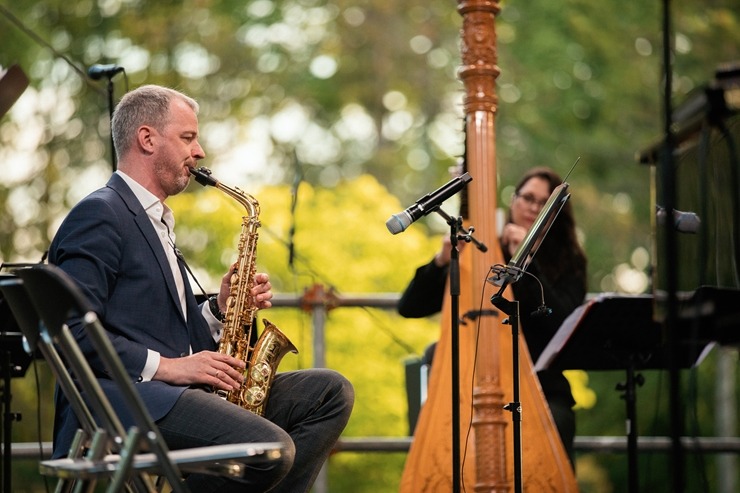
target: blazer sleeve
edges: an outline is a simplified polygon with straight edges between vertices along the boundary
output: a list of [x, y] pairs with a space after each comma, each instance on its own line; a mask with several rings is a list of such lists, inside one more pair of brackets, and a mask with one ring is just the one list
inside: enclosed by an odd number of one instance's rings
[[448, 276], [448, 267], [439, 267], [432, 261], [416, 269], [414, 277], [401, 295], [397, 308], [399, 314], [406, 318], [421, 318], [435, 314], [441, 311], [445, 292], [445, 288]]
[[[89, 301], [92, 308], [103, 322], [110, 338], [123, 363], [133, 378], [138, 378], [144, 366], [147, 356], [147, 345], [110, 328], [106, 321], [108, 304], [121, 274], [126, 223], [122, 219], [122, 212], [102, 198], [88, 197], [73, 208], [59, 229], [51, 245], [48, 260], [59, 267], [76, 280]], [[95, 372], [100, 376], [108, 373], [103, 361], [99, 358], [90, 341], [82, 329], [80, 320], [70, 320], [69, 325], [80, 346]]]

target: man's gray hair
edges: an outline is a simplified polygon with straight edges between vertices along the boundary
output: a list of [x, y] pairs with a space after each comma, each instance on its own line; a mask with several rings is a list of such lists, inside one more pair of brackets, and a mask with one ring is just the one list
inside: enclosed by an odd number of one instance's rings
[[137, 129], [143, 125], [148, 125], [160, 131], [169, 123], [170, 113], [170, 104], [173, 99], [179, 99], [187, 103], [197, 115], [200, 106], [195, 100], [180, 92], [166, 87], [154, 85], [144, 85], [124, 95], [118, 104], [114, 112], [111, 123], [111, 131], [116, 154], [119, 159], [127, 154], [135, 141]]

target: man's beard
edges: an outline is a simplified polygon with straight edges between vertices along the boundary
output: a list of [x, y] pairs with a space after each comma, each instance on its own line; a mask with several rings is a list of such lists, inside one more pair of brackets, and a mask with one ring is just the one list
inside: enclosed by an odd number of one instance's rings
[[190, 181], [190, 175], [184, 175], [180, 172], [182, 169], [181, 167], [173, 168], [172, 164], [162, 161], [156, 161], [154, 168], [155, 168], [155, 173], [163, 189], [168, 196], [174, 196], [186, 189]]

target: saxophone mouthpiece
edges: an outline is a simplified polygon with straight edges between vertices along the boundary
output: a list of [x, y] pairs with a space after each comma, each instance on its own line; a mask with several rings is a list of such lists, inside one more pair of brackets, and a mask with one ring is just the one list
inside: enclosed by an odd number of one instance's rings
[[211, 176], [212, 173], [210, 169], [205, 167], [198, 168], [189, 168], [190, 173], [195, 177], [195, 180], [203, 186], [212, 186], [216, 188], [218, 181]]

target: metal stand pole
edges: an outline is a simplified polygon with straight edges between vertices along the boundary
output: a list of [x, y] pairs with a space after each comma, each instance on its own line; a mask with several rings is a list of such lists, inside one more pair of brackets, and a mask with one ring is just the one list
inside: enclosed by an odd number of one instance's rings
[[510, 317], [502, 323], [511, 324], [512, 338], [512, 402], [503, 407], [512, 413], [513, 444], [514, 492], [521, 493], [523, 489], [522, 480], [522, 442], [521, 423], [522, 411], [520, 399], [519, 337], [519, 302], [506, 300], [501, 295], [506, 285], [505, 283], [500, 291], [491, 298], [491, 303]]
[[630, 361], [627, 368], [627, 378], [625, 382], [617, 385], [616, 389], [624, 392], [622, 396], [626, 404], [627, 420], [626, 420], [628, 464], [628, 491], [631, 493], [638, 493], [639, 489], [638, 473], [637, 424], [636, 387], [643, 385], [644, 379], [642, 375], [635, 373], [634, 363]]

